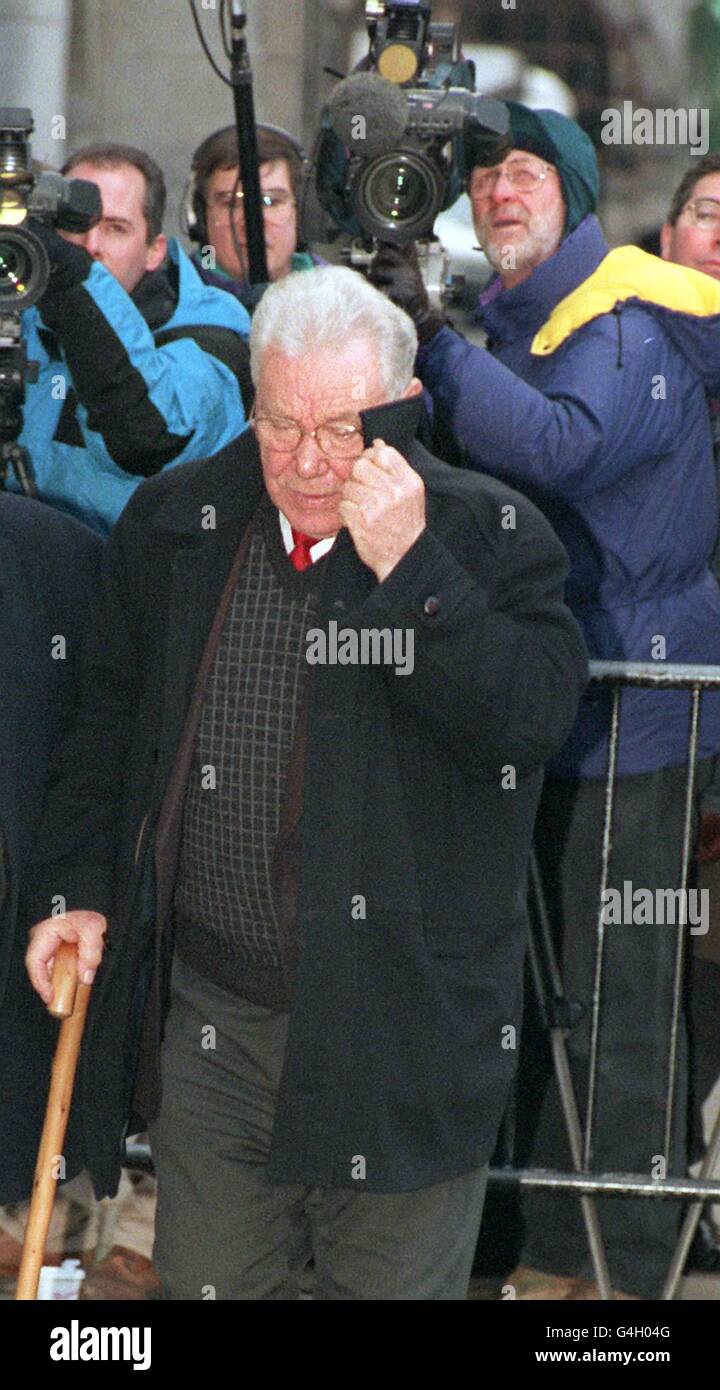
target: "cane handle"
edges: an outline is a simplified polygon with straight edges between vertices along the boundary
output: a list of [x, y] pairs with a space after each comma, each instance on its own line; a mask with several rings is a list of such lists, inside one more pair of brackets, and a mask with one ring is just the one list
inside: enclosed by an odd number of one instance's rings
[[58, 947], [55, 959], [52, 978], [53, 992], [52, 1002], [48, 1007], [51, 1015], [58, 1019], [70, 1018], [74, 1009], [78, 978], [77, 943], [62, 941]]

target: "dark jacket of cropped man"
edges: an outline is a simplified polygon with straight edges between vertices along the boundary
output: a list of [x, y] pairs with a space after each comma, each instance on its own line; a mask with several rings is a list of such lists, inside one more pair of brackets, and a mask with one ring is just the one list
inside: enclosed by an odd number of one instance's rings
[[[547, 523], [528, 501], [487, 477], [449, 468], [431, 457], [414, 439], [419, 403], [408, 400], [366, 412], [369, 431], [399, 448], [425, 481], [428, 527], [382, 585], [359, 558], [347, 530], [341, 531], [325, 566], [315, 627], [413, 629], [415, 670], [408, 676], [379, 665], [312, 665], [300, 836], [302, 865], [294, 924], [299, 950], [294, 1004], [268, 1171], [277, 1182], [357, 1188], [362, 1156], [367, 1191], [402, 1191], [436, 1183], [477, 1167], [489, 1159], [514, 1070], [526, 928], [526, 867], [543, 765], [568, 735], [586, 677], [585, 648], [562, 597], [567, 557]], [[158, 816], [177, 771], [178, 750], [201, 658], [227, 575], [263, 487], [257, 444], [248, 431], [211, 460], [182, 466], [147, 482], [134, 496], [110, 539], [80, 721], [58, 760], [58, 784], [44, 823], [36, 874], [36, 912], [43, 916], [50, 891], [64, 891], [70, 906], [98, 909], [110, 915], [109, 946], [96, 982], [78, 1079], [87, 1158], [99, 1196], [116, 1188], [122, 1134], [130, 1116], [150, 1120], [160, 1101], [157, 1062], [172, 950], [168, 911], [155, 912]]]
[[29, 924], [21, 899], [21, 889], [42, 810], [52, 749], [72, 721], [75, 709], [81, 640], [104, 542], [81, 523], [59, 514], [44, 504], [0, 492], [0, 1203], [27, 1196], [28, 1174], [32, 1176], [49, 1084], [51, 1059], [58, 1028], [28, 982], [23, 961]]

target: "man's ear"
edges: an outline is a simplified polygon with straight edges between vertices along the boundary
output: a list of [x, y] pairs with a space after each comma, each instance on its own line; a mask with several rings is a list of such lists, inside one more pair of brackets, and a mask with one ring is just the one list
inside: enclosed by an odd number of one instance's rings
[[403, 392], [400, 398], [401, 399], [409, 398], [421, 393], [423, 390], [423, 384], [417, 377], [413, 377], [407, 388]]
[[665, 260], [672, 260], [670, 250], [672, 234], [672, 226], [668, 223], [664, 223], [661, 229], [660, 234], [661, 257]]
[[156, 270], [161, 266], [167, 255], [167, 238], [163, 233], [159, 233], [155, 238], [148, 246], [146, 257], [146, 271], [150, 272]]

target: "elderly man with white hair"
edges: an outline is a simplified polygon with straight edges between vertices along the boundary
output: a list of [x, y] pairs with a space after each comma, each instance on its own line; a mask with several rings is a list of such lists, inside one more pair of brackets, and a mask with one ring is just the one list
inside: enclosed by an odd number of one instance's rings
[[[77, 1096], [87, 1161], [98, 1195], [115, 1191], [123, 1132], [147, 1120], [160, 1185], [155, 1258], [168, 1299], [274, 1299], [297, 1298], [299, 1274], [313, 1256], [317, 1299], [452, 1299], [465, 1297], [491, 1153], [514, 1071], [521, 1005], [527, 861], [544, 762], [567, 738], [586, 676], [585, 649], [563, 599], [566, 555], [532, 504], [492, 480], [439, 464], [414, 439], [422, 401], [413, 369], [417, 338], [411, 321], [353, 271], [330, 267], [288, 277], [268, 290], [254, 320], [251, 343], [256, 399], [252, 427], [214, 458], [151, 479], [132, 499], [110, 541], [78, 723], [62, 750], [36, 854], [29, 973], [44, 1000], [59, 939], [78, 941], [81, 974], [96, 978]], [[47, 916], [60, 892], [68, 911]]]

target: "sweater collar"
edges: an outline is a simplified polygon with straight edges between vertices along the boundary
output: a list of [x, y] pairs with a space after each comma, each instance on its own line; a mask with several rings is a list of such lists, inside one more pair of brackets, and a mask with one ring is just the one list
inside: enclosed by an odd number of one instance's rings
[[556, 304], [594, 272], [607, 253], [608, 247], [596, 217], [590, 213], [576, 229], [565, 238], [557, 252], [539, 265], [527, 279], [512, 289], [503, 289], [499, 278], [495, 278], [479, 299], [479, 320], [494, 345], [520, 336], [533, 335], [546, 321]]

